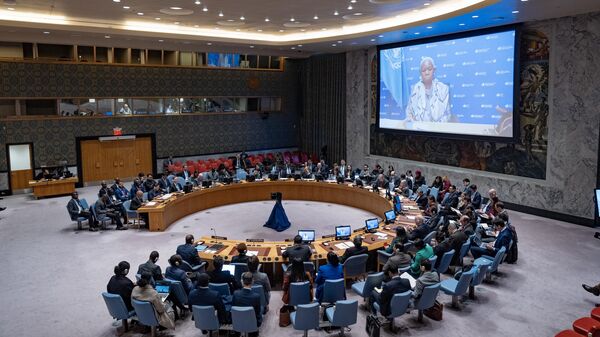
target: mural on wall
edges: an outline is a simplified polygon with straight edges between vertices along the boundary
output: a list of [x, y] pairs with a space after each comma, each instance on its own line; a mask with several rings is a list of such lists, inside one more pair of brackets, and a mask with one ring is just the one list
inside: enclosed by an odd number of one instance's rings
[[[520, 138], [518, 142], [511, 144], [465, 140], [455, 140], [422, 136], [410, 136], [378, 131], [375, 119], [371, 117], [370, 134], [370, 154], [419, 161], [533, 178], [546, 179], [547, 139], [547, 126], [549, 109], [548, 98], [549, 66], [549, 41], [544, 33], [533, 30], [524, 30], [521, 35], [519, 115], [520, 119]], [[370, 99], [372, 108], [371, 115], [375, 114], [376, 104], [376, 85], [372, 82]], [[375, 81], [377, 61], [375, 54], [371, 62], [371, 81]]]

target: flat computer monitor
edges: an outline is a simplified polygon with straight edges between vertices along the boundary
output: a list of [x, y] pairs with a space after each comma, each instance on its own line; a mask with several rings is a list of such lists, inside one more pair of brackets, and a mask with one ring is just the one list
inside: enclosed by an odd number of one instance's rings
[[395, 210], [392, 209], [384, 213], [385, 218], [385, 222], [388, 223], [394, 222], [396, 218], [396, 215]]
[[155, 286], [155, 290], [159, 293], [169, 293], [170, 291], [170, 285], [164, 285], [158, 284]]
[[394, 211], [398, 214], [400, 214], [402, 211], [402, 204], [399, 195], [395, 195], [394, 198]]
[[378, 229], [379, 227], [379, 221], [377, 218], [373, 218], [371, 219], [367, 219], [365, 222], [366, 230], [369, 231], [374, 231]]
[[351, 231], [351, 226], [347, 225], [344, 225], [340, 226], [336, 226], [335, 229], [335, 239], [338, 240], [342, 240], [347, 239], [350, 237], [352, 230]]
[[309, 243], [314, 242], [315, 238], [315, 230], [298, 230], [298, 235], [302, 237], [302, 241], [305, 243]]

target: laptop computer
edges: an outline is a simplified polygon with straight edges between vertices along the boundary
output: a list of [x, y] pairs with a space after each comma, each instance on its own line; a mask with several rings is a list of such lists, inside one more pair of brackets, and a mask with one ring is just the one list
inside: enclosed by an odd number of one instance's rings
[[235, 266], [230, 264], [226, 264], [228, 265], [223, 265], [222, 270], [224, 271], [228, 271], [231, 275], [235, 275]]

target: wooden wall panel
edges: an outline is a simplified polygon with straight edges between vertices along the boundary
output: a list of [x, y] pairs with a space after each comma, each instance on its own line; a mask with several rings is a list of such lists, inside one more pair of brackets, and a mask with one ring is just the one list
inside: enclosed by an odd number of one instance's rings
[[148, 173], [152, 171], [152, 142], [150, 137], [144, 137], [133, 140], [116, 140], [112, 141], [86, 140], [81, 142], [82, 178], [82, 182], [88, 182], [106, 180], [111, 180], [117, 177], [125, 179], [135, 177], [140, 172]]
[[12, 191], [29, 188], [29, 181], [33, 179], [33, 171], [30, 169], [26, 170], [22, 170], [12, 171], [10, 172], [11, 176], [11, 189]]

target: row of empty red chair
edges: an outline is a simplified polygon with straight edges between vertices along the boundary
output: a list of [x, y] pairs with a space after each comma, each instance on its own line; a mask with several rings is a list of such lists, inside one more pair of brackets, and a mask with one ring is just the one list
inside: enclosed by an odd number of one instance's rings
[[596, 307], [596, 308], [592, 310], [589, 317], [583, 317], [578, 319], [574, 321], [572, 326], [574, 330], [565, 330], [558, 333], [555, 337], [600, 337], [600, 307]]
[[[293, 165], [300, 165], [306, 162], [310, 159], [315, 163], [318, 161], [318, 157], [314, 154], [309, 156], [307, 153], [299, 151], [286, 151], [284, 152], [271, 152], [260, 154], [252, 154], [248, 155], [248, 159], [253, 167], [254, 166], [265, 161], [275, 162], [278, 157], [281, 157], [285, 161], [289, 162]], [[200, 160], [196, 161], [188, 160], [185, 163], [189, 172], [199, 171], [200, 173], [209, 171], [212, 169], [218, 169], [221, 164], [222, 164], [228, 169], [233, 167], [233, 161], [234, 160], [222, 157], [220, 158], [212, 158], [204, 160]], [[171, 172], [178, 173], [183, 171], [183, 162], [175, 161], [173, 165], [169, 165], [167, 169]]]

